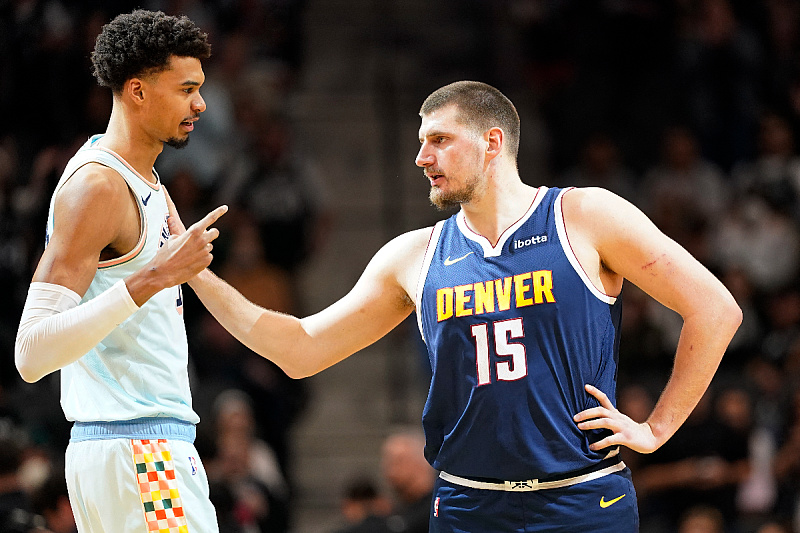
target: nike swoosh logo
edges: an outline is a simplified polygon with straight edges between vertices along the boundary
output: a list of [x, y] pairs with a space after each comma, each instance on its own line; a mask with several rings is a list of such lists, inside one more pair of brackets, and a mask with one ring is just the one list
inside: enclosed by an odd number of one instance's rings
[[600, 501], [600, 507], [602, 508], [606, 508], [612, 505], [618, 501], [625, 497], [626, 493], [622, 495], [609, 501], [605, 501], [603, 496]]
[[145, 207], [147, 204], [152, 194], [152, 190], [145, 199], [145, 197], [142, 197], [142, 201]]
[[464, 259], [470, 255], [474, 253], [475, 252], [470, 252], [462, 256], [451, 260], [449, 256], [444, 260], [444, 264], [445, 266], [449, 266], [458, 262]]

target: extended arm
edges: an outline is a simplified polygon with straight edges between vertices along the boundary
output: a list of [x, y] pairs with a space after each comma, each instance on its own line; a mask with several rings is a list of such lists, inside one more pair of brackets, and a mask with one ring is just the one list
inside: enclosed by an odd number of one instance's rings
[[129, 220], [138, 220], [136, 206], [124, 181], [110, 169], [96, 165], [87, 165], [68, 181], [57, 194], [54, 208], [55, 230], [35, 272], [18, 330], [15, 346], [15, 363], [23, 379], [32, 382], [79, 359], [158, 291], [183, 282], [211, 262], [211, 242], [218, 234], [217, 229], [206, 230], [227, 208], [218, 208], [179, 238], [170, 239], [147, 266], [85, 304], [79, 305], [80, 299], [89, 287], [102, 252], [128, 251], [138, 238], [137, 227], [130, 228]]
[[[388, 243], [376, 253], [351, 291], [341, 299], [318, 313], [302, 319], [289, 315], [265, 309], [249, 301], [234, 288], [206, 269], [188, 282], [211, 314], [237, 339], [256, 353], [278, 365], [289, 376], [296, 379], [310, 376], [327, 368], [380, 339], [406, 318], [413, 309], [417, 278], [432, 228], [425, 228], [401, 235]], [[186, 231], [175, 206], [167, 194], [170, 210], [169, 227], [172, 234], [180, 235]]]
[[723, 284], [685, 250], [658, 230], [652, 222], [634, 206], [619, 197], [601, 189], [584, 189], [567, 192], [564, 199], [564, 212], [571, 243], [575, 240], [576, 246], [595, 250], [599, 268], [606, 279], [623, 278], [628, 279], [662, 304], [680, 314], [683, 322], [671, 376], [647, 422], [639, 424], [617, 411], [601, 391], [587, 385], [587, 391], [597, 397], [602, 406], [579, 413], [575, 418], [581, 429], [607, 428], [615, 433], [593, 445], [593, 450], [619, 444], [644, 453], [652, 452], [666, 442], [683, 423], [704, 394], [733, 335], [741, 322], [741, 310]]
[[236, 338], [255, 352], [279, 365], [290, 377], [300, 378], [312, 375], [336, 363], [380, 339], [405, 319], [414, 308], [411, 296], [430, 229], [404, 234], [390, 242], [375, 255], [352, 290], [341, 299], [320, 312], [302, 319], [261, 308], [245, 298], [236, 290], [207, 270], [188, 282], [211, 314]]

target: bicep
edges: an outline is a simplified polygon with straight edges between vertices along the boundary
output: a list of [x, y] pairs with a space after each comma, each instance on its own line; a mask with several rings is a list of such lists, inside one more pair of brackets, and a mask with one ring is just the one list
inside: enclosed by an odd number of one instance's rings
[[96, 271], [101, 253], [116, 237], [127, 194], [127, 185], [118, 183], [101, 173], [84, 173], [71, 177], [56, 195], [53, 214], [55, 223], [47, 246], [34, 273], [33, 281], [61, 285], [81, 295], [85, 293]]
[[382, 338], [405, 319], [414, 309], [413, 292], [424, 252], [430, 235], [430, 227], [404, 234], [387, 243], [372, 259], [351, 291], [337, 302], [317, 314], [302, 319], [301, 324], [311, 343], [310, 351], [319, 355], [317, 359], [321, 361], [320, 368], [326, 368]]
[[322, 346], [332, 359], [330, 365], [372, 344], [387, 334], [407, 317], [413, 309], [413, 303], [391, 273], [381, 269], [372, 261], [354, 287], [342, 298], [327, 308], [302, 320], [303, 327], [316, 346]]
[[696, 259], [681, 246], [662, 232], [637, 208], [623, 199], [607, 193], [607, 197], [592, 209], [594, 219], [603, 221], [602, 228], [595, 227], [594, 237], [601, 260], [604, 266], [636, 285], [665, 306], [685, 316], [692, 313], [716, 296], [722, 296], [726, 291], [721, 283]]

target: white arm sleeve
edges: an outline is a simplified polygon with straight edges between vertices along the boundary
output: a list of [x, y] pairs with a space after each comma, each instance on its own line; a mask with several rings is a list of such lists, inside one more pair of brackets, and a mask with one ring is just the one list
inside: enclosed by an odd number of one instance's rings
[[129, 294], [124, 281], [119, 281], [108, 290], [86, 303], [79, 305], [81, 298], [76, 292], [59, 285], [40, 282], [31, 283], [17, 334], [15, 346], [15, 364], [24, 381], [33, 382], [77, 360], [92, 349], [115, 328], [139, 309]]

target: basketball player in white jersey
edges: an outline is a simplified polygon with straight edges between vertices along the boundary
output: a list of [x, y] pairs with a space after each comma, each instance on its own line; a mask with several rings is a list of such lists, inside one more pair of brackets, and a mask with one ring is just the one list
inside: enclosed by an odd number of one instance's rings
[[90, 138], [68, 163], [52, 197], [47, 225], [46, 249], [35, 271], [19, 327], [15, 349], [16, 365], [23, 379], [32, 383], [60, 368], [63, 412], [74, 423], [66, 456], [66, 473], [71, 503], [79, 532], [217, 532], [217, 524], [204, 471], [193, 444], [198, 416], [192, 409], [187, 370], [187, 347], [180, 285], [210, 264], [212, 244], [219, 230], [207, 228], [228, 209], [219, 207], [178, 237], [169, 234], [167, 194], [153, 166], [164, 145], [184, 146], [205, 104], [198, 90], [205, 79], [200, 62], [211, 54], [207, 38], [189, 19], [140, 10], [119, 16], [102, 28], [92, 58], [96, 79], [113, 92], [113, 108], [106, 133]]

